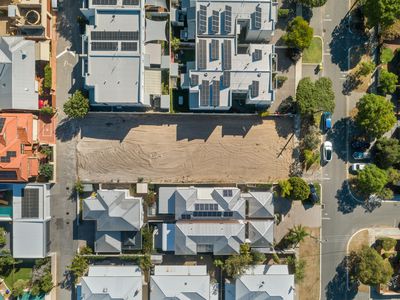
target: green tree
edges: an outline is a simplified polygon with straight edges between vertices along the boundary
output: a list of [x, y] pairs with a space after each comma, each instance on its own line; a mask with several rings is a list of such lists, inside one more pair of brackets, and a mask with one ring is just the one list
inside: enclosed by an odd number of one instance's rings
[[79, 194], [83, 193], [84, 188], [83, 183], [79, 180], [81, 179], [78, 179], [75, 184], [74, 187], [75, 192]]
[[48, 163], [43, 163], [45, 164], [41, 164], [39, 168], [39, 174], [42, 176], [46, 177], [48, 179], [52, 179], [53, 177], [53, 165], [52, 165]]
[[319, 130], [316, 126], [310, 126], [303, 138], [302, 141], [302, 147], [305, 149], [312, 150], [317, 150], [321, 142]]
[[320, 7], [324, 5], [328, 1], [326, 0], [297, 0], [297, 2], [306, 6], [311, 7]]
[[378, 139], [374, 146], [373, 150], [374, 154], [374, 160], [380, 168], [386, 169], [392, 166], [400, 163], [400, 144], [398, 139], [397, 139], [383, 137]]
[[89, 264], [88, 260], [86, 257], [79, 255], [75, 255], [71, 263], [67, 268], [72, 274], [74, 278], [75, 283], [77, 283], [79, 278], [83, 276], [86, 272], [88, 268]]
[[395, 92], [397, 83], [398, 81], [398, 76], [395, 74], [388, 71], [384, 69], [382, 69], [379, 76], [379, 87], [382, 92], [384, 95], [389, 94], [391, 94]]
[[296, 101], [299, 111], [303, 115], [307, 115], [315, 113], [320, 111], [333, 112], [335, 107], [335, 98], [334, 93], [332, 87], [332, 81], [328, 78], [322, 77], [313, 83], [309, 77], [304, 77], [306, 78], [301, 79], [298, 85], [296, 93]]
[[149, 271], [152, 265], [151, 258], [151, 256], [149, 255], [146, 255], [139, 257], [139, 264], [140, 268], [144, 271]]
[[294, 226], [293, 228], [289, 230], [289, 232], [285, 238], [286, 240], [287, 241], [295, 247], [307, 237], [310, 235], [302, 225], [297, 225], [299, 226]]
[[225, 260], [224, 271], [226, 272], [227, 276], [232, 278], [236, 278], [241, 275], [248, 269], [252, 262], [252, 257], [249, 255], [233, 255], [231, 256]]
[[355, 118], [355, 122], [362, 128], [371, 136], [376, 138], [382, 136], [386, 132], [392, 128], [396, 123], [396, 118], [394, 112], [394, 107], [392, 103], [385, 98], [381, 96], [373, 94], [366, 94], [359, 101], [356, 106], [358, 110], [357, 116]]
[[380, 25], [384, 28], [386, 28], [394, 23], [400, 14], [400, 1], [396, 0], [365, 0], [365, 4], [363, 8], [364, 13], [367, 18], [367, 26], [371, 28], [375, 26]]
[[375, 63], [372, 61], [364, 61], [359, 64], [359, 68], [357, 72], [357, 75], [364, 76], [370, 75], [375, 69], [376, 67]]
[[288, 179], [288, 180], [291, 186], [292, 186], [292, 190], [290, 195], [293, 200], [300, 200], [302, 201], [308, 198], [310, 193], [310, 189], [308, 185], [302, 178], [298, 177], [292, 177]]
[[2, 227], [0, 227], [0, 246], [4, 246], [7, 242], [6, 234], [6, 230]]
[[394, 248], [397, 244], [397, 240], [392, 238], [387, 237], [383, 237], [378, 239], [378, 242], [382, 248], [386, 251], [389, 251]]
[[46, 66], [44, 68], [44, 79], [43, 84], [44, 88], [50, 89], [52, 86], [52, 70], [50, 64], [46, 64]]
[[303, 151], [305, 168], [308, 170], [311, 166], [320, 161], [320, 155], [319, 151], [314, 151], [316, 152], [306, 149]]
[[180, 45], [180, 39], [175, 37], [174, 36], [171, 40], [171, 48], [173, 52], [175, 52], [179, 49]]
[[362, 170], [358, 173], [357, 178], [357, 186], [360, 191], [365, 194], [368, 195], [381, 192], [385, 186], [388, 182], [388, 177], [386, 172], [373, 164], [369, 164]]
[[266, 258], [265, 254], [257, 251], [251, 251], [252, 261], [255, 264], [260, 264], [265, 263], [263, 262], [267, 259]]
[[383, 47], [380, 54], [380, 61], [382, 64], [386, 64], [390, 62], [391, 62], [395, 55], [394, 54], [393, 50], [390, 48]]
[[64, 105], [64, 111], [67, 116], [71, 118], [82, 118], [86, 116], [89, 111], [89, 100], [83, 95], [81, 91], [80, 92], [79, 90], [74, 93]]
[[389, 183], [395, 184], [399, 182], [400, 180], [400, 174], [399, 170], [395, 169], [391, 167], [387, 169], [387, 174]]
[[293, 188], [288, 180], [282, 180], [278, 182], [279, 189], [281, 197], [289, 197]]
[[311, 43], [313, 36], [313, 28], [309, 26], [308, 22], [302, 18], [303, 17], [298, 16], [289, 23], [287, 29], [287, 33], [283, 37], [284, 42], [286, 43], [288, 47], [295, 48], [302, 50], [309, 47]]
[[220, 259], [215, 259], [213, 263], [213, 265], [217, 268], [223, 268], [224, 264], [224, 262]]
[[293, 256], [289, 256], [287, 259], [288, 266], [294, 271], [295, 279], [296, 283], [300, 283], [304, 279], [305, 275], [305, 268], [306, 264], [305, 260], [301, 259], [295, 259], [297, 258]]
[[144, 226], [143, 228], [142, 226], [141, 232], [143, 241], [142, 252], [145, 254], [151, 254], [153, 250], [153, 230], [148, 226]]
[[28, 287], [28, 283], [29, 283], [27, 280], [19, 279], [15, 281], [12, 287], [12, 295], [17, 298], [22, 296], [24, 294], [24, 290]]
[[42, 277], [40, 281], [40, 288], [41, 292], [45, 293], [46, 294], [50, 292], [54, 286], [53, 283], [52, 275], [50, 271], [47, 271]]
[[389, 261], [381, 257], [376, 250], [365, 245], [359, 253], [357, 253], [358, 261], [355, 269], [357, 278], [364, 284], [369, 285], [385, 284], [389, 282], [393, 274], [393, 270]]
[[393, 199], [394, 195], [394, 193], [390, 188], [386, 188], [386, 187], [384, 188], [379, 192], [377, 194], [381, 199], [388, 200]]

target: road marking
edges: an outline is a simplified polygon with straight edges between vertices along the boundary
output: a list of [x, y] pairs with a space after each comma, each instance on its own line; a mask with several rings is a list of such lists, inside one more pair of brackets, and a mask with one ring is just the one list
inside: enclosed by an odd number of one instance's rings
[[329, 217], [322, 217], [322, 220], [331, 220], [331, 218]]
[[324, 53], [324, 55], [331, 56], [331, 53], [327, 52], [328, 53]]
[[329, 18], [327, 19], [323, 19], [323, 21], [327, 22], [331, 22], [333, 20]]
[[66, 49], [57, 55], [56, 58], [57, 59], [64, 55], [64, 54], [68, 53], [70, 54], [75, 58], [76, 55], [75, 52], [71, 51], [67, 48]]

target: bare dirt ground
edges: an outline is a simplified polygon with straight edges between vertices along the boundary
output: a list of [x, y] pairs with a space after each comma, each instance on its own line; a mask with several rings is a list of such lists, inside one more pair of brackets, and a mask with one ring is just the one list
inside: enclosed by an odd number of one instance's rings
[[300, 243], [299, 250], [299, 255], [300, 259], [304, 259], [306, 263], [304, 272], [305, 276], [302, 282], [298, 286], [298, 299], [305, 300], [312, 300], [319, 299], [320, 291], [320, 245], [319, 241], [320, 235], [320, 228], [311, 228], [307, 227], [306, 230], [312, 237], [306, 237], [304, 241]]
[[108, 114], [91, 114], [80, 122], [81, 136], [77, 145], [78, 173], [81, 180], [88, 182], [136, 182], [139, 178], [156, 183], [213, 183], [270, 182], [287, 177], [292, 162], [293, 140], [293, 119], [288, 117], [262, 118], [255, 116], [165, 115]]

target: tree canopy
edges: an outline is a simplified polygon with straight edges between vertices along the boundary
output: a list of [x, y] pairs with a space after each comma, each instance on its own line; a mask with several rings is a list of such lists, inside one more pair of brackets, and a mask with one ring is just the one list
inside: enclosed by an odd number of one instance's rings
[[64, 110], [65, 114], [71, 118], [82, 118], [86, 116], [89, 111], [89, 100], [83, 95], [81, 91], [80, 92], [79, 90], [74, 93], [64, 105]]
[[292, 177], [288, 179], [288, 180], [292, 188], [291, 192], [290, 193], [290, 197], [295, 200], [301, 200], [301, 201], [305, 200], [309, 197], [310, 191], [310, 189], [308, 185], [302, 178], [298, 177]]
[[324, 5], [327, 1], [328, 0], [297, 0], [297, 2], [309, 7], [320, 7]]
[[376, 193], [380, 193], [388, 182], [388, 176], [386, 172], [373, 164], [369, 164], [362, 170], [358, 173], [357, 178], [357, 185], [359, 190], [366, 195], [370, 195]]
[[375, 163], [381, 168], [386, 169], [396, 164], [400, 163], [400, 144], [398, 140], [390, 138], [383, 137], [378, 139], [374, 146]]
[[363, 11], [367, 19], [367, 26], [371, 28], [375, 26], [380, 25], [384, 28], [388, 27], [394, 23], [400, 14], [400, 1], [396, 0], [365, 0], [365, 4], [363, 8]]
[[397, 83], [398, 81], [398, 76], [395, 74], [388, 71], [384, 69], [383, 68], [379, 76], [379, 87], [382, 92], [384, 95], [389, 94], [391, 94], [395, 92]]
[[291, 21], [288, 25], [287, 29], [287, 33], [283, 37], [283, 39], [287, 45], [287, 46], [298, 49], [303, 50], [311, 45], [311, 43], [313, 36], [313, 28], [309, 26], [308, 22], [302, 18], [303, 17], [298, 16]]
[[332, 89], [332, 81], [328, 78], [322, 77], [314, 82], [313, 83], [309, 77], [304, 77], [306, 78], [301, 79], [298, 85], [296, 93], [296, 99], [298, 108], [300, 113], [304, 115], [308, 114], [312, 114], [316, 112], [321, 111], [333, 112], [335, 107], [335, 98], [334, 93]]
[[356, 267], [356, 274], [358, 278], [363, 284], [370, 285], [384, 284], [389, 282], [393, 274], [393, 270], [390, 263], [387, 259], [383, 259], [376, 250], [365, 245], [362, 250], [357, 254], [358, 259], [358, 263]]
[[365, 94], [360, 100], [357, 104], [358, 113], [355, 119], [356, 123], [362, 128], [371, 136], [375, 138], [382, 136], [386, 132], [390, 130], [396, 123], [396, 118], [394, 112], [394, 107], [392, 103], [385, 98], [381, 96], [373, 94]]

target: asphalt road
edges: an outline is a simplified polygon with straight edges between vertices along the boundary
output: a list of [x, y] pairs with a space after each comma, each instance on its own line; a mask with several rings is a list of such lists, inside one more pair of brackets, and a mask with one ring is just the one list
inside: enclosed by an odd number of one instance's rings
[[347, 26], [348, 22], [346, 16], [349, 9], [348, 1], [341, 1], [329, 0], [323, 9], [315, 10], [313, 18], [318, 18], [323, 26], [322, 34], [324, 39], [324, 66], [323, 75], [332, 79], [336, 98], [336, 107], [333, 116], [334, 126], [332, 132], [325, 137], [333, 142], [335, 154], [332, 161], [323, 167], [321, 181], [324, 207], [322, 211], [321, 266], [322, 270], [321, 279], [321, 299], [338, 300], [355, 299], [369, 299], [369, 295], [358, 293], [356, 288], [347, 289], [345, 268], [343, 262], [346, 255], [346, 247], [349, 239], [358, 229], [384, 225], [389, 226], [397, 226], [400, 220], [399, 209], [400, 203], [385, 203], [380, 207], [370, 211], [352, 198], [348, 191], [346, 184], [347, 168], [347, 157], [351, 154], [348, 148], [348, 138], [351, 134], [352, 129], [347, 126], [346, 119], [351, 109], [350, 99], [342, 93], [343, 85], [349, 63], [348, 50], [353, 47], [364, 43], [361, 36], [350, 32]]

